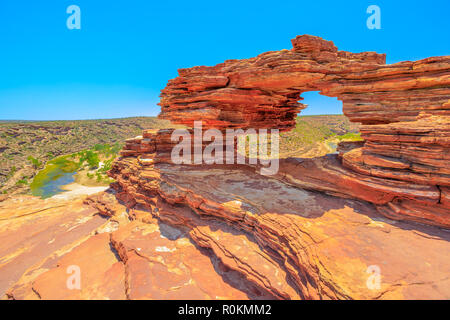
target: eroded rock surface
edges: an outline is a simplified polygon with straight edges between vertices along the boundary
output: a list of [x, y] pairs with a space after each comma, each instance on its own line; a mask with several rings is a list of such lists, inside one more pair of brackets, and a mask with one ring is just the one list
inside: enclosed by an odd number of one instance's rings
[[202, 120], [205, 127], [218, 128], [275, 128], [286, 130], [293, 128], [298, 111], [305, 107], [299, 102], [301, 93], [309, 91], [318, 91], [327, 96], [336, 97], [342, 101], [345, 115], [352, 121], [365, 124], [388, 123], [402, 121], [414, 121], [421, 112], [434, 115], [449, 116], [450, 80], [450, 56], [428, 58], [413, 62], [407, 61], [389, 65], [385, 65], [385, 55], [372, 52], [354, 53], [338, 50], [331, 41], [326, 41], [318, 37], [303, 35], [292, 40], [293, 49], [267, 52], [254, 58], [239, 60], [229, 60], [212, 67], [202, 66], [179, 70], [179, 77], [171, 80], [161, 94], [161, 118], [192, 127], [195, 120]]
[[[82, 199], [72, 202], [59, 201], [57, 205], [41, 210], [46, 201], [32, 197], [12, 203], [4, 203], [0, 212], [0, 234], [2, 238], [10, 236], [10, 241], [3, 241], [2, 258], [0, 266], [2, 285], [0, 293], [6, 299], [207, 299], [260, 299], [274, 297], [245, 280], [241, 275], [225, 265], [208, 250], [196, 245], [187, 234], [185, 230], [176, 229], [155, 219], [148, 211], [135, 208], [130, 211], [123, 205], [111, 199], [111, 190], [88, 198], [83, 205]], [[74, 268], [79, 269], [80, 280], [79, 287], [73, 287]], [[112, 206], [106, 211], [99, 211], [91, 207], [93, 203]], [[12, 214], [11, 204], [19, 210], [20, 214]], [[115, 212], [111, 216], [105, 212]]]
[[[293, 49], [262, 53], [254, 58], [239, 60], [229, 60], [212, 67], [202, 66], [179, 70], [179, 76], [169, 81], [161, 96], [161, 118], [192, 127], [195, 121], [201, 120], [204, 128], [216, 128], [222, 130], [230, 128], [252, 129], [269, 128], [284, 131], [294, 128], [297, 113], [306, 106], [298, 102], [303, 92], [317, 91], [326, 96], [335, 97], [342, 101], [344, 114], [352, 121], [362, 123], [361, 132], [365, 142], [360, 148], [342, 155], [342, 165], [358, 174], [359, 185], [364, 184], [363, 189], [371, 189], [376, 194], [384, 193], [392, 199], [379, 211], [387, 216], [446, 227], [450, 227], [450, 208], [446, 202], [440, 200], [445, 196], [441, 190], [450, 186], [450, 56], [432, 57], [417, 61], [408, 61], [385, 65], [385, 55], [372, 52], [354, 53], [338, 50], [333, 43], [314, 36], [302, 35], [292, 40]], [[429, 196], [417, 197], [415, 193], [398, 197], [390, 190], [396, 183], [398, 189], [430, 189]], [[353, 197], [359, 192], [354, 189], [356, 184], [339, 179], [343, 184], [337, 184], [336, 189], [351, 190], [346, 194]], [[327, 187], [319, 186], [318, 191]], [[354, 175], [349, 172], [343, 176]]]
[[[171, 152], [177, 143], [171, 139], [173, 129], [147, 130], [139, 137], [129, 139], [109, 173], [116, 181], [109, 190], [83, 200], [48, 202], [31, 198], [0, 201], [0, 241], [0, 292], [13, 299], [450, 299], [450, 184], [449, 177], [450, 57], [435, 57], [413, 62], [408, 61], [386, 66], [384, 55], [370, 52], [354, 53], [339, 51], [332, 42], [311, 36], [300, 36], [292, 41], [293, 49], [270, 52], [246, 60], [230, 60], [213, 67], [197, 67], [179, 70], [179, 77], [169, 81], [161, 96], [161, 117], [191, 127], [196, 120], [202, 120], [203, 129], [266, 128], [289, 130], [294, 126], [296, 113], [306, 106], [298, 102], [301, 93], [314, 90], [343, 101], [345, 114], [353, 121], [362, 123], [361, 132], [365, 141], [338, 145], [338, 154], [312, 159], [289, 158], [280, 160], [278, 173], [271, 176], [260, 175], [261, 165], [205, 164], [180, 165], [172, 163]], [[81, 269], [81, 288], [73, 290], [67, 288], [67, 268], [76, 265]], [[192, 157], [206, 147], [192, 145]]]
[[[125, 198], [126, 202], [117, 201], [113, 190], [90, 197], [85, 201], [63, 202], [46, 210], [43, 204], [47, 201], [29, 197], [20, 202], [8, 200], [2, 203], [0, 228], [1, 235], [18, 241], [3, 241], [1, 269], [3, 298], [16, 299], [331, 299], [389, 299], [393, 298], [420, 299], [448, 299], [450, 295], [449, 270], [450, 233], [436, 228], [397, 222], [380, 217], [373, 206], [367, 203], [304, 190], [275, 179], [267, 179], [248, 167], [228, 168], [224, 166], [214, 168], [173, 166], [163, 163], [143, 168], [136, 159], [124, 158], [117, 165], [126, 161], [127, 173], [115, 171], [119, 182], [115, 186], [118, 198]], [[69, 266], [80, 267], [81, 289], [68, 289]], [[380, 287], [371, 288], [368, 267], [380, 267]], [[135, 176], [137, 181], [131, 185], [126, 175]], [[151, 180], [147, 178], [151, 171], [158, 179]], [[11, 205], [20, 212], [14, 215]]]
[[[170, 139], [173, 130], [145, 131], [141, 137], [130, 139], [109, 174], [118, 181], [113, 185], [117, 197], [129, 207], [144, 207], [161, 221], [185, 230], [198, 246], [206, 248], [227, 267], [241, 274], [251, 283], [264, 292], [280, 299], [335, 299], [426, 298], [449, 299], [450, 259], [448, 255], [449, 235], [450, 219], [448, 171], [450, 98], [450, 57], [437, 57], [386, 65], [384, 55], [370, 52], [352, 53], [337, 50], [333, 43], [313, 36], [299, 36], [292, 41], [293, 49], [263, 53], [254, 59], [230, 60], [213, 67], [202, 66], [179, 70], [179, 77], [171, 80], [161, 94], [161, 117], [193, 128], [194, 122], [201, 120], [203, 129], [277, 129], [284, 131], [294, 127], [296, 114], [306, 106], [298, 102], [302, 92], [313, 91], [342, 100], [345, 114], [354, 122], [361, 122], [362, 142], [341, 144], [337, 154], [313, 159], [281, 158], [278, 172], [270, 177], [258, 174], [260, 165], [181, 165], [173, 163], [170, 153], [176, 143]], [[367, 283], [373, 269], [380, 271], [382, 282], [375, 288]], [[191, 155], [202, 151], [205, 146], [191, 146]]]
[[[447, 253], [450, 248], [450, 233], [433, 227], [410, 224], [382, 218], [374, 206], [368, 203], [304, 190], [274, 178], [268, 178], [255, 173], [254, 168], [243, 166], [177, 166], [164, 163], [143, 166], [136, 158], [126, 157], [116, 162], [112, 175], [118, 180], [114, 186], [120, 199], [126, 200], [130, 207], [138, 206], [144, 207], [161, 221], [184, 230], [198, 246], [210, 249], [209, 253], [216, 257], [229, 268], [242, 274], [245, 279], [274, 298], [283, 299], [410, 299], [419, 298], [448, 299], [450, 292], [450, 261]], [[368, 269], [376, 265], [381, 271], [381, 280], [379, 289], [369, 289], [367, 282], [369, 278]]]
[[0, 202], [0, 296], [21, 277], [25, 274], [29, 274], [32, 267], [41, 264], [44, 259], [53, 260], [63, 255], [77, 245], [106, 222], [104, 218], [96, 214], [96, 210], [87, 206], [83, 206], [81, 200], [70, 202], [66, 201], [44, 200], [32, 197], [16, 197]]

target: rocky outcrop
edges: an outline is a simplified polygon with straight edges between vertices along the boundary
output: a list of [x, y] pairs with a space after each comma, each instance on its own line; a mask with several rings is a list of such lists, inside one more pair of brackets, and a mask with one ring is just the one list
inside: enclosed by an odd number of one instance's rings
[[[145, 164], [133, 157], [124, 157], [116, 162], [111, 173], [118, 182], [114, 185], [118, 198], [127, 201], [128, 206], [146, 208], [147, 213], [137, 219], [150, 216], [181, 230], [199, 247], [207, 248], [209, 254], [268, 296], [279, 299], [381, 299], [448, 298], [450, 294], [448, 272], [450, 265], [446, 252], [450, 247], [448, 232], [431, 227], [409, 224], [381, 218], [375, 208], [367, 202], [343, 198], [305, 190], [284, 181], [262, 176], [251, 167], [222, 165], [184, 166], [165, 163]], [[370, 276], [369, 269], [381, 268], [381, 287], [371, 289], [367, 285]]]
[[[305, 106], [299, 102], [302, 93], [308, 91], [319, 91], [324, 95], [342, 100], [344, 113], [352, 122], [362, 122], [361, 131], [365, 144], [342, 155], [341, 164], [331, 164], [337, 170], [331, 170], [333, 178], [325, 176], [325, 171], [315, 171], [314, 183], [303, 181], [298, 184], [302, 186], [309, 186], [322, 191], [330, 188], [326, 183], [335, 183], [331, 188], [352, 197], [365, 200], [381, 206], [379, 211], [392, 218], [412, 220], [450, 228], [449, 206], [442, 198], [442, 189], [450, 186], [450, 133], [450, 56], [434, 57], [413, 62], [409, 61], [386, 65], [384, 55], [371, 52], [353, 53], [338, 50], [333, 43], [313, 36], [303, 35], [292, 40], [293, 49], [264, 53], [254, 58], [239, 60], [229, 60], [213, 67], [197, 67], [179, 70], [179, 77], [171, 80], [161, 94], [161, 117], [176, 123], [192, 126], [194, 121], [202, 120], [204, 128], [243, 128], [272, 128], [289, 131], [294, 126], [297, 113]], [[313, 162], [311, 166], [324, 168], [328, 165], [319, 160]], [[296, 177], [309, 173], [301, 171], [291, 173]]]
[[[18, 271], [8, 285], [7, 298], [78, 299], [100, 298], [125, 299], [450, 299], [450, 233], [450, 190], [449, 175], [450, 57], [437, 57], [416, 61], [385, 65], [385, 55], [370, 52], [354, 53], [339, 51], [332, 42], [311, 36], [300, 36], [292, 41], [293, 49], [265, 53], [251, 59], [226, 61], [214, 67], [197, 67], [179, 70], [179, 77], [171, 80], [161, 94], [161, 117], [191, 128], [196, 120], [202, 121], [201, 135], [208, 129], [277, 129], [285, 131], [294, 128], [296, 115], [305, 105], [299, 103], [301, 93], [313, 90], [342, 100], [345, 113], [351, 121], [360, 122], [363, 141], [340, 143], [337, 154], [311, 159], [291, 158], [279, 159], [279, 171], [271, 176], [260, 175], [261, 163], [240, 164], [195, 162], [196, 156], [207, 148], [208, 143], [194, 144], [195, 129], [183, 131], [190, 139], [190, 164], [173, 163], [171, 153], [178, 141], [172, 139], [173, 129], [145, 130], [141, 136], [128, 140], [109, 173], [116, 181], [107, 192], [90, 197], [69, 210], [81, 215], [78, 219], [104, 219], [78, 234], [84, 238], [67, 245], [55, 255], [47, 252]], [[66, 290], [66, 268], [71, 265], [79, 265], [83, 271], [85, 284], [80, 290]], [[13, 245], [2, 249], [7, 259], [0, 261], [0, 267], [12, 274], [7, 262], [20, 255], [22, 249]], [[224, 160], [236, 158], [236, 142], [234, 138], [222, 149]], [[32, 223], [49, 224], [67, 211], [62, 206], [49, 217]], [[8, 232], [11, 223], [18, 229], [27, 231], [27, 224], [6, 218], [3, 232]], [[44, 232], [38, 237], [31, 237], [30, 243], [45, 242], [50, 235]], [[73, 225], [59, 225], [58, 233], [73, 232]], [[34, 211], [26, 209], [21, 216], [32, 217]], [[2, 206], [12, 206], [8, 198]]]
[[[312, 159], [289, 158], [280, 160], [278, 173], [270, 177], [260, 176], [258, 164], [230, 165], [208, 164], [182, 165], [173, 163], [169, 155], [176, 142], [170, 139], [173, 130], [145, 131], [143, 136], [128, 140], [120, 158], [114, 164], [110, 174], [117, 182], [113, 185], [118, 198], [131, 208], [138, 206], [144, 208], [159, 220], [185, 231], [196, 245], [208, 249], [209, 253], [267, 295], [281, 299], [309, 299], [448, 298], [448, 278], [449, 262], [445, 252], [448, 241], [447, 233], [434, 227], [395, 221], [404, 220], [446, 228], [450, 228], [449, 186], [448, 173], [450, 98], [450, 57], [437, 57], [416, 61], [385, 65], [385, 55], [369, 52], [355, 54], [337, 50], [333, 43], [313, 36], [300, 36], [292, 41], [294, 49], [269, 52], [246, 60], [230, 60], [213, 67], [197, 67], [179, 70], [179, 77], [171, 80], [161, 94], [161, 117], [192, 128], [195, 121], [202, 121], [203, 129], [278, 129], [284, 132], [294, 127], [296, 114], [306, 106], [300, 103], [301, 93], [313, 90], [342, 101], [345, 115], [352, 121], [361, 123], [362, 142], [342, 143], [338, 148], [338, 154]], [[374, 267], [383, 269], [381, 285], [376, 289], [368, 289], [366, 271]], [[414, 261], [422, 261], [432, 269], [424, 269]]]
[[204, 126], [214, 128], [276, 128], [289, 131], [295, 124], [295, 117], [304, 106], [299, 101], [303, 92], [312, 91], [320, 91], [324, 95], [337, 98], [343, 102], [343, 112], [352, 121], [367, 124], [413, 121], [422, 112], [435, 115], [449, 116], [450, 57], [435, 57], [413, 62], [402, 62], [390, 65], [385, 65], [385, 55], [368, 52], [356, 54], [337, 50], [333, 43], [316, 37], [304, 35], [292, 40], [294, 48], [290, 50], [283, 50], [264, 53], [254, 58], [239, 60], [228, 60], [213, 67], [197, 67], [179, 70], [179, 77], [171, 80], [161, 94], [161, 118], [192, 127], [195, 120], [203, 120]]
[[[135, 208], [130, 210], [116, 200], [112, 191], [88, 197], [83, 205], [82, 198], [67, 200], [42, 199], [31, 197], [17, 197], [4, 201], [0, 207], [0, 257], [0, 297], [7, 299], [66, 299], [224, 299], [273, 298], [245, 280], [240, 274], [228, 268], [204, 249], [193, 244], [186, 233], [156, 220], [149, 212]], [[80, 282], [71, 282], [77, 269]], [[79, 283], [75, 288], [67, 284]], [[93, 208], [97, 204], [99, 210]]]
[[15, 196], [0, 203], [0, 299], [15, 283], [26, 282], [35, 275], [46, 270], [56, 261], [88, 238], [98, 229], [103, 226], [107, 226], [109, 222], [97, 214], [96, 210], [88, 206], [83, 206], [81, 198], [68, 201], [50, 199], [42, 200], [34, 197], [24, 196]]
[[[116, 163], [115, 173], [118, 178], [117, 198], [126, 198], [127, 202], [117, 201], [113, 190], [89, 197], [82, 203], [81, 199], [63, 200], [42, 200], [30, 197], [4, 200], [0, 208], [0, 237], [4, 240], [0, 249], [1, 291], [9, 299], [330, 299], [446, 299], [450, 298], [448, 273], [450, 262], [447, 257], [450, 246], [449, 233], [433, 227], [408, 224], [381, 218], [369, 203], [330, 196], [321, 193], [303, 190], [280, 181], [262, 176], [247, 167], [227, 167], [177, 166], [161, 163], [151, 166], [143, 166], [135, 159], [123, 158]], [[67, 284], [74, 266], [80, 270], [80, 288], [70, 288]], [[379, 281], [371, 272], [379, 270]], [[130, 177], [137, 179], [131, 184], [127, 182]]]

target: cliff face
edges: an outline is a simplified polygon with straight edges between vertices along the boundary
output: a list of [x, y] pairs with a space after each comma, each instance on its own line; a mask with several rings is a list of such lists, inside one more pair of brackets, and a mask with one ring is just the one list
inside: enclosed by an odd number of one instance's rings
[[[262, 176], [246, 166], [176, 166], [165, 163], [147, 164], [144, 158], [127, 157], [117, 161], [111, 175], [117, 179], [116, 196], [130, 207], [145, 210], [146, 214], [137, 220], [150, 215], [185, 232], [197, 247], [208, 249], [208, 254], [223, 263], [227, 269], [236, 272], [247, 286], [252, 285], [267, 296], [278, 299], [394, 299], [432, 298], [441, 299], [450, 297], [448, 274], [450, 263], [447, 252], [450, 248], [449, 233], [435, 228], [382, 219], [371, 205], [366, 202], [330, 196], [316, 192], [304, 190], [279, 180]], [[382, 279], [379, 287], [370, 289], [367, 284], [371, 275], [367, 273], [371, 266], [380, 266]]]
[[[361, 131], [365, 143], [346, 152], [341, 152], [339, 161], [316, 160], [298, 165], [281, 166], [278, 176], [305, 188], [341, 194], [375, 203], [379, 212], [393, 219], [404, 219], [446, 227], [450, 227], [449, 209], [450, 157], [450, 57], [435, 57], [413, 62], [408, 61], [389, 65], [385, 65], [385, 55], [369, 52], [355, 54], [338, 50], [333, 43], [317, 37], [305, 35], [292, 39], [293, 49], [264, 53], [254, 58], [243, 60], [230, 60], [213, 67], [197, 67], [179, 70], [179, 77], [171, 80], [161, 94], [161, 118], [192, 127], [195, 120], [201, 120], [205, 129], [214, 128], [224, 130], [228, 128], [266, 128], [289, 130], [294, 127], [296, 114], [306, 106], [298, 102], [303, 92], [317, 90], [324, 95], [337, 98], [342, 101], [344, 113], [352, 122], [362, 122]], [[319, 181], [311, 182], [309, 178]]]
[[[294, 127], [296, 114], [306, 106], [298, 102], [301, 93], [313, 90], [342, 101], [345, 115], [352, 121], [361, 123], [362, 143], [344, 143], [339, 146], [339, 154], [312, 159], [281, 158], [277, 175], [268, 178], [259, 174], [260, 165], [175, 165], [169, 157], [175, 143], [170, 140], [172, 130], [144, 131], [143, 136], [129, 140], [109, 175], [118, 181], [113, 185], [117, 197], [131, 208], [144, 208], [160, 220], [184, 230], [198, 247], [206, 248], [228, 268], [240, 274], [262, 292], [279, 299], [362, 298], [387, 298], [450, 297], [450, 287], [446, 275], [450, 269], [450, 262], [447, 254], [448, 234], [438, 228], [390, 220], [405, 220], [446, 228], [450, 227], [449, 177], [450, 115], [450, 57], [437, 57], [416, 61], [385, 65], [385, 55], [368, 52], [356, 54], [337, 50], [333, 43], [313, 36], [300, 36], [291, 41], [294, 49], [268, 52], [247, 60], [230, 60], [213, 67], [197, 67], [179, 70], [179, 77], [171, 80], [161, 94], [161, 118], [193, 128], [194, 121], [202, 121], [203, 129], [276, 129], [287, 131]], [[375, 265], [382, 269], [382, 284], [377, 290], [368, 289], [366, 271]], [[429, 269], [414, 261], [423, 261]], [[380, 213], [390, 219], [381, 219]]]
[[292, 40], [294, 48], [290, 50], [283, 50], [264, 53], [254, 58], [242, 60], [228, 60], [213, 67], [197, 67], [179, 70], [179, 77], [171, 80], [161, 94], [161, 118], [192, 127], [194, 120], [203, 120], [205, 127], [218, 128], [277, 128], [281, 130], [288, 130], [292, 128], [297, 114], [305, 106], [298, 102], [301, 98], [301, 93], [309, 91], [319, 91], [325, 96], [336, 97], [343, 102], [343, 112], [351, 121], [360, 122], [365, 125], [407, 121], [414, 121], [421, 112], [433, 115], [448, 116], [448, 107], [450, 77], [449, 70], [450, 57], [435, 57], [413, 62], [402, 62], [390, 65], [385, 65], [385, 55], [369, 52], [365, 52], [356, 54], [337, 50], [333, 43], [317, 37], [304, 35]]
[[[296, 114], [306, 106], [300, 103], [301, 93], [313, 90], [342, 101], [345, 115], [352, 121], [361, 123], [362, 142], [339, 144], [338, 153], [311, 159], [289, 158], [279, 160], [279, 170], [272, 176], [260, 175], [261, 164], [174, 164], [170, 154], [177, 143], [171, 140], [173, 129], [145, 130], [141, 136], [129, 140], [108, 174], [116, 180], [108, 192], [87, 198], [83, 207], [107, 217], [107, 225], [68, 253], [29, 269], [8, 292], [8, 298], [54, 298], [177, 299], [266, 298], [281, 299], [450, 299], [450, 234], [447, 230], [450, 226], [450, 57], [437, 57], [416, 61], [385, 65], [385, 55], [370, 52], [358, 53], [338, 51], [332, 42], [311, 36], [300, 36], [292, 41], [293, 49], [265, 53], [251, 59], [226, 61], [214, 67], [197, 67], [179, 70], [179, 77], [171, 80], [161, 94], [161, 118], [190, 127], [199, 119], [204, 129], [276, 129], [287, 131], [294, 127]], [[65, 266], [79, 263], [86, 272], [89, 285], [77, 292], [65, 290]], [[191, 158], [205, 149], [205, 143], [197, 151], [191, 139]], [[12, 251], [1, 247], [9, 256], [16, 256], [17, 247]], [[95, 259], [80, 259], [96, 251]], [[193, 129], [187, 129], [187, 136], [195, 136]], [[231, 150], [236, 151], [235, 141], [231, 140]], [[223, 146], [225, 159], [229, 149]]]

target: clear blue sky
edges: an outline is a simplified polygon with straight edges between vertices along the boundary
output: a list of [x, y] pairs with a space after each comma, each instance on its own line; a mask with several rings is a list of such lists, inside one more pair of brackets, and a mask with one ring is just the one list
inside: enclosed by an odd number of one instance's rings
[[[94, 0], [43, 0], [39, 1], [19, 0], [0, 0], [0, 119], [21, 119], [36, 120], [106, 118], [158, 114], [159, 91], [165, 87], [167, 80], [177, 76], [177, 69], [199, 65], [214, 65], [226, 59], [249, 58], [265, 51], [291, 48], [290, 39], [300, 34], [313, 34], [335, 42], [339, 49], [356, 52], [371, 51], [386, 53], [388, 63], [450, 54], [450, 0], [406, 1], [364, 1], [281, 1], [233, 1], [163, 1], [141, 0], [114, 1]], [[310, 93], [305, 100], [310, 106], [303, 114], [341, 113], [340, 104]], [[374, 3], [381, 8], [381, 30], [369, 30], [366, 26], [367, 17], [366, 8]], [[66, 8], [73, 3], [81, 8], [81, 30], [68, 30]]]

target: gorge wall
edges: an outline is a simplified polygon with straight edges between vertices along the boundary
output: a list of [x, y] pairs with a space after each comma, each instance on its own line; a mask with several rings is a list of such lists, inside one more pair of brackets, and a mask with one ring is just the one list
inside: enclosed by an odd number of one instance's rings
[[[182, 229], [198, 247], [206, 249], [228, 269], [237, 273], [262, 296], [283, 299], [415, 298], [419, 297], [450, 298], [449, 274], [450, 270], [448, 232], [439, 229], [450, 227], [450, 56], [429, 58], [413, 62], [408, 61], [386, 65], [384, 55], [371, 52], [353, 53], [338, 50], [333, 43], [314, 36], [303, 35], [292, 40], [293, 49], [269, 52], [245, 60], [229, 60], [212, 67], [202, 66], [179, 70], [179, 76], [171, 80], [161, 94], [161, 118], [193, 128], [195, 121], [202, 121], [203, 129], [276, 129], [287, 131], [294, 127], [297, 114], [306, 106], [300, 102], [302, 92], [315, 91], [342, 101], [344, 114], [353, 122], [360, 122], [363, 142], [339, 144], [339, 154], [311, 159], [290, 158], [280, 159], [279, 172], [271, 177], [258, 174], [259, 165], [215, 164], [180, 165], [172, 163], [170, 153], [176, 142], [171, 140], [172, 129], [144, 131], [142, 136], [130, 139], [109, 174], [117, 181], [112, 185], [117, 198], [129, 208], [138, 208], [163, 222]], [[367, 269], [372, 265], [382, 265], [383, 279], [381, 286], [374, 291], [366, 286]], [[115, 215], [97, 198], [94, 202], [108, 215]]]
[[[406, 219], [450, 228], [450, 62], [450, 56], [434, 57], [414, 62], [407, 61], [389, 65], [385, 65], [385, 55], [371, 52], [353, 53], [338, 50], [333, 43], [314, 36], [304, 35], [292, 39], [293, 49], [264, 53], [254, 58], [242, 60], [229, 60], [213, 67], [197, 67], [179, 70], [179, 77], [171, 80], [161, 94], [161, 118], [192, 127], [195, 120], [201, 120], [204, 129], [213, 128], [224, 130], [228, 128], [267, 128], [289, 130], [295, 126], [295, 118], [304, 105], [299, 102], [302, 93], [313, 90], [330, 97], [336, 97], [343, 102], [343, 113], [353, 122], [362, 122], [361, 133], [365, 142], [362, 146], [358, 144], [340, 153], [339, 159], [329, 160], [300, 161], [291, 159], [282, 160], [278, 177], [304, 188], [318, 190], [364, 200], [376, 204], [380, 213], [394, 219]], [[156, 141], [154, 146], [144, 152], [157, 150], [162, 143], [150, 137], [149, 141]]]
[[[223, 163], [176, 164], [170, 154], [179, 141], [172, 141], [173, 129], [145, 130], [142, 135], [128, 140], [108, 174], [116, 180], [107, 191], [87, 197], [78, 194], [71, 198], [0, 197], [0, 299], [373, 299], [450, 299], [450, 68], [450, 56], [386, 65], [384, 55], [371, 52], [353, 53], [337, 50], [333, 43], [313, 36], [303, 35], [292, 40], [292, 49], [264, 53], [252, 59], [229, 60], [216, 66], [182, 69], [161, 93], [161, 117], [188, 127], [186, 137], [195, 137], [194, 121], [202, 121], [201, 135], [211, 128], [225, 133], [228, 129], [276, 129], [287, 131], [294, 128], [296, 116], [303, 108], [301, 93], [313, 90], [342, 101], [344, 114], [352, 121], [360, 122], [363, 141], [339, 143], [338, 153], [315, 158], [281, 158], [275, 175], [262, 175], [263, 162], [227, 163], [228, 159], [235, 160], [237, 148], [234, 138], [222, 146]], [[72, 266], [79, 267], [81, 286], [75, 289], [67, 286]], [[192, 138], [189, 146], [191, 161], [209, 146], [209, 141], [197, 146]]]

